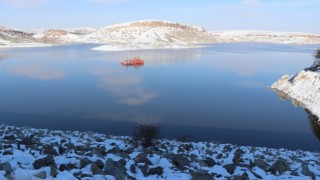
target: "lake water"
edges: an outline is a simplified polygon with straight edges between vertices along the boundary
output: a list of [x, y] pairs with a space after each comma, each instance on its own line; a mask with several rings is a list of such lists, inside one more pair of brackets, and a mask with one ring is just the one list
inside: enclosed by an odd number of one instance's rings
[[[5, 55], [4, 59], [0, 61], [0, 80], [1, 84], [0, 103], [0, 123], [11, 125], [53, 129], [91, 131], [116, 135], [131, 135], [133, 128], [138, 123], [154, 123], [160, 125], [162, 138], [178, 138], [184, 135], [190, 135], [194, 141], [211, 141], [243, 145], [264, 146], [278, 148], [299, 149], [315, 151], [320, 150], [319, 135], [319, 129], [310, 116], [304, 109], [294, 107], [289, 100], [281, 101], [274, 92], [267, 87], [285, 74], [295, 74], [313, 62], [312, 53], [318, 46], [241, 43], [235, 44], [216, 44], [200, 49], [166, 50], [156, 50], [113, 52], [103, 52], [90, 50], [94, 45], [75, 45], [55, 47], [0, 49], [0, 54]], [[145, 60], [145, 65], [139, 68], [121, 66], [120, 61], [125, 58], [139, 56]]]

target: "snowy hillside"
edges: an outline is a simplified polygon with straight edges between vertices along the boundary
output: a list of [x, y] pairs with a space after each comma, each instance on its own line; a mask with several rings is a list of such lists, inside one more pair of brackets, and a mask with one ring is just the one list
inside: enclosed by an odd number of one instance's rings
[[305, 33], [280, 32], [262, 31], [244, 31], [238, 30], [240, 31], [227, 31], [215, 32], [211, 32], [214, 37], [217, 41], [222, 43], [225, 42], [254, 42], [275, 43], [298, 44], [319, 44], [320, 42], [320, 35], [317, 35]]
[[261, 31], [230, 31], [210, 32], [200, 27], [181, 24], [172, 22], [155, 20], [147, 20], [145, 21], [137, 21], [109, 26], [102, 28], [81, 28], [61, 30], [57, 29], [50, 29], [42, 31], [26, 32], [28, 31], [17, 30], [6, 28], [0, 28], [0, 47], [21, 46], [21, 47], [39, 45], [37, 46], [50, 45], [57, 45], [81, 43], [95, 43], [102, 45], [93, 49], [97, 50], [124, 50], [147, 49], [180, 48], [192, 48], [201, 47], [207, 43], [243, 42], [256, 42], [279, 43], [310, 44], [320, 44], [320, 35], [316, 35], [303, 33], [285, 33]]

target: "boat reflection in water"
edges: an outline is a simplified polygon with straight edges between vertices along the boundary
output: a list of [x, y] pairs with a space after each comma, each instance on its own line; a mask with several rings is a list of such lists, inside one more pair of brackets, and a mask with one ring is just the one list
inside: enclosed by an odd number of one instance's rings
[[121, 61], [121, 63], [122, 65], [127, 67], [130, 66], [136, 67], [138, 68], [144, 65], [144, 60], [139, 57], [136, 57], [132, 59], [128, 59]]

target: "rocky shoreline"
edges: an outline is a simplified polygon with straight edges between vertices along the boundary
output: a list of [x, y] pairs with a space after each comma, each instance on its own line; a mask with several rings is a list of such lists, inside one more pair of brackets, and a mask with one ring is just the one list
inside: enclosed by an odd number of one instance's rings
[[320, 154], [306, 151], [293, 151], [282, 149], [275, 149], [258, 147], [240, 146], [228, 144], [218, 144], [206, 142], [182, 142], [171, 140], [156, 140], [154, 146], [144, 148], [128, 137], [117, 137], [89, 132], [77, 132], [39, 129], [1, 125], [0, 130], [1, 138], [0, 155], [0, 179], [289, 179], [315, 179], [320, 178]]

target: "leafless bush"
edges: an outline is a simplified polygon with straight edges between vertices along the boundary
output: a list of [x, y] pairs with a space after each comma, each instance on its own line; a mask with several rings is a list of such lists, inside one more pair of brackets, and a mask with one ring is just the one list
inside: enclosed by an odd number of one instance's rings
[[313, 64], [311, 64], [313, 65], [309, 67], [304, 70], [316, 72], [320, 72], [320, 48], [318, 49], [317, 49], [314, 55], [315, 60]]
[[157, 137], [159, 133], [159, 126], [148, 124], [140, 124], [134, 128], [133, 133], [133, 139], [134, 141], [138, 141], [143, 147], [148, 147], [153, 145], [155, 138], [157, 138]]

